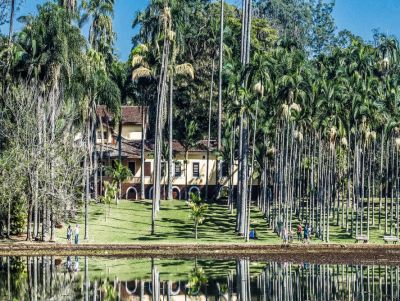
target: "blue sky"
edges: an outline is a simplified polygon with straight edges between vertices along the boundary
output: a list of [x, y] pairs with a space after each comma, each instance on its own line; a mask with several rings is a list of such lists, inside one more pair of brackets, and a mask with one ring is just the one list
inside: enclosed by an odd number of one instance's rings
[[[372, 30], [376, 28], [385, 33], [393, 34], [400, 38], [400, 0], [336, 0], [336, 6], [334, 12], [334, 16], [337, 24], [338, 30], [344, 29], [348, 29], [367, 40], [372, 40]], [[131, 47], [131, 38], [134, 33], [131, 24], [136, 11], [143, 9], [147, 4], [148, 0], [116, 0], [114, 27], [118, 38], [116, 45], [117, 51], [122, 60], [128, 57]], [[36, 11], [36, 5], [44, 2], [44, 0], [25, 0], [18, 15], [22, 15]], [[230, 2], [241, 6], [241, 0], [230, 0]]]

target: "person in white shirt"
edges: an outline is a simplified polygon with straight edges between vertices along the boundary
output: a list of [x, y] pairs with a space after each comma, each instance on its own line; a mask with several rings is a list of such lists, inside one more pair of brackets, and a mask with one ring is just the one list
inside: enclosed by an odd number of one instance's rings
[[80, 228], [78, 224], [77, 224], [75, 228], [75, 244], [78, 244], [79, 242], [79, 232]]

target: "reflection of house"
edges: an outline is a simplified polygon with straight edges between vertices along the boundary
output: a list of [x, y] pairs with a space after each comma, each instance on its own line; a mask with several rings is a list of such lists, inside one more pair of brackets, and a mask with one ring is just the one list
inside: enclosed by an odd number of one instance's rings
[[[227, 289], [229, 284], [229, 294], [228, 291], [221, 292], [219, 283], [210, 279], [210, 283], [206, 285], [200, 285], [197, 292], [190, 292], [188, 286], [188, 282], [183, 280], [175, 282], [169, 280], [165, 281], [162, 281], [158, 284], [160, 300], [181, 301], [221, 301], [225, 300], [236, 301], [238, 300], [238, 295], [236, 291], [235, 283], [231, 281], [226, 285]], [[140, 301], [151, 301], [153, 298], [153, 285], [152, 281], [138, 280], [128, 281], [120, 283], [118, 291], [120, 294], [121, 300]]]
[[[97, 136], [97, 150], [102, 152], [102, 157], [103, 165], [108, 165], [118, 158], [120, 152], [123, 165], [128, 166], [134, 176], [123, 184], [123, 193], [122, 197], [132, 199], [137, 199], [140, 194], [141, 179], [142, 119], [143, 117], [145, 143], [144, 152], [145, 162], [144, 167], [145, 198], [152, 198], [153, 168], [153, 159], [154, 141], [146, 139], [148, 127], [148, 112], [146, 107], [143, 112], [141, 107], [129, 106], [123, 106], [121, 110], [122, 119], [120, 124], [121, 126], [121, 146], [118, 142], [118, 137], [119, 123], [114, 120], [113, 116], [103, 105], [97, 108], [98, 123]], [[173, 177], [172, 181], [174, 198], [184, 198], [186, 194], [186, 178], [188, 192], [200, 192], [204, 197], [207, 174], [207, 141], [198, 141], [196, 146], [188, 150], [188, 162], [184, 161], [186, 152], [182, 144], [177, 141], [173, 141], [173, 152], [174, 156], [173, 171]], [[215, 193], [216, 183], [216, 157], [213, 153], [216, 147], [216, 142], [212, 140], [209, 155], [209, 194]], [[168, 181], [167, 162], [162, 162], [162, 196], [166, 195], [167, 185]], [[223, 166], [221, 173], [221, 186], [226, 188], [229, 184], [229, 179], [227, 176], [227, 166]], [[233, 178], [234, 183], [236, 182], [237, 174], [236, 167]]]

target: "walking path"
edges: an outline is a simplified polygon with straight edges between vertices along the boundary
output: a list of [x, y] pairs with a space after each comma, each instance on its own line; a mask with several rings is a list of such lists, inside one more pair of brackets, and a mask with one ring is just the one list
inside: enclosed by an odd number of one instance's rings
[[301, 244], [283, 245], [254, 244], [250, 243], [218, 244], [201, 243], [197, 244], [162, 244], [158, 243], [140, 244], [85, 244], [68, 246], [64, 244], [54, 243], [0, 243], [0, 256], [63, 256], [70, 255], [93, 256], [160, 257], [179, 258], [194, 257], [223, 259], [248, 258], [255, 260], [295, 262], [324, 263], [332, 263], [341, 264], [358, 263], [380, 265], [400, 265], [400, 245], [336, 244], [317, 244], [305, 245]]

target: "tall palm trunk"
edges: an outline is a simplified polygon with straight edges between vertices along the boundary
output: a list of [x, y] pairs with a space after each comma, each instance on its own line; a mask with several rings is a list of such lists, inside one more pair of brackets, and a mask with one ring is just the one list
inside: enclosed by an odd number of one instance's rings
[[168, 199], [170, 200], [173, 198], [172, 191], [173, 166], [173, 76], [170, 76], [169, 98], [168, 115], [168, 122], [169, 128], [168, 133], [169, 137], [168, 146], [169, 144], [168, 150], [169, 148], [168, 155]]
[[[90, 106], [88, 115], [88, 119], [86, 123], [86, 142], [87, 146], [86, 155], [84, 161], [85, 186], [84, 210], [85, 214], [85, 222], [84, 239], [87, 240], [89, 235], [88, 226], [89, 204], [91, 196], [90, 191], [90, 183], [92, 171], [93, 147], [93, 142], [92, 137], [94, 125], [93, 122], [93, 114], [95, 114], [95, 103], [92, 101]], [[89, 94], [90, 96], [90, 91]]]
[[[213, 90], [214, 86], [214, 60], [213, 58], [212, 65], [212, 72], [210, 88], [209, 106], [208, 119], [208, 131], [207, 144], [206, 165], [206, 183], [205, 196], [205, 200], [208, 201], [209, 189], [209, 161], [210, 145], [211, 127], [212, 107]], [[218, 167], [218, 159], [216, 165], [216, 171], [217, 179], [218, 177], [219, 170]], [[218, 184], [217, 185], [217, 190], [218, 188]], [[218, 179], [217, 182], [218, 183], [219, 183]], [[218, 122], [220, 123], [220, 120]], [[220, 124], [218, 126], [220, 127]]]
[[117, 137], [118, 145], [118, 160], [121, 164], [122, 162], [122, 116], [120, 121], [119, 119], [118, 128], [118, 139]]
[[188, 150], [185, 150], [185, 199], [188, 200], [189, 200], [188, 185]]
[[90, 152], [90, 122], [88, 122], [86, 128], [87, 150], [88, 150], [84, 160], [84, 164], [85, 186], [84, 208], [85, 221], [84, 238], [84, 240], [88, 239], [88, 218], [89, 210], [90, 188], [90, 164], [89, 160]]
[[[101, 135], [100, 152], [99, 165], [99, 172], [100, 176], [99, 185], [99, 192], [101, 196], [103, 193], [103, 158], [104, 152], [103, 154], [104, 146], [104, 126], [102, 120], [102, 118], [99, 118]], [[108, 134], [108, 130], [107, 128], [107, 132]]]
[[[33, 203], [34, 209], [33, 208], [34, 220], [34, 227], [33, 231], [34, 239], [38, 239], [39, 231], [39, 225], [40, 221], [38, 217], [39, 213], [39, 172], [37, 168], [36, 167], [34, 178], [35, 184], [33, 196], [34, 200], [34, 205]], [[38, 143], [39, 147], [42, 147], [43, 140], [42, 133], [42, 119], [43, 109], [42, 111], [43, 98], [39, 97], [37, 105], [37, 117], [38, 139]]]
[[97, 119], [95, 114], [94, 113], [93, 121], [94, 127], [93, 125], [92, 131], [92, 135], [93, 155], [93, 198], [96, 202], [98, 198], [98, 163], [97, 144], [97, 131], [96, 133], [97, 126]]
[[371, 210], [370, 206], [371, 198], [371, 180], [372, 174], [371, 176], [372, 162], [372, 158], [371, 145], [369, 148], [367, 147], [368, 154], [367, 159], [368, 168], [367, 173], [368, 171], [367, 180], [367, 234], [368, 238], [370, 234], [370, 218]]
[[254, 171], [255, 151], [255, 147], [257, 128], [258, 110], [258, 106], [259, 100], [257, 97], [256, 106], [256, 111], [253, 130], [252, 145], [252, 151], [250, 169], [250, 174], [249, 172], [250, 180], [248, 198], [249, 202], [247, 210], [248, 210], [247, 215], [247, 220], [246, 224], [247, 228], [245, 234], [246, 241], [249, 241], [250, 223], [251, 204], [252, 198], [253, 175]]
[[10, 3], [10, 12], [9, 25], [8, 42], [9, 50], [7, 56], [7, 62], [5, 70], [6, 74], [8, 74], [11, 66], [12, 51], [11, 47], [13, 44], [13, 40], [12, 38], [14, 29], [15, 9], [15, 0], [11, 0]]
[[15, 7], [15, 0], [11, 0], [10, 3], [10, 11], [9, 26], [9, 30], [8, 39], [10, 46], [12, 42], [13, 29], [14, 25]]
[[10, 238], [11, 232], [11, 200], [12, 200], [10, 196], [8, 202], [7, 219], [7, 238]]
[[389, 161], [390, 161], [389, 153], [389, 149], [390, 141], [389, 136], [386, 141], [385, 158], [386, 156], [386, 175], [385, 194], [385, 234], [389, 233], [388, 232], [388, 205], [389, 181], [389, 170], [390, 165]]
[[[220, 3], [221, 6], [220, 11], [220, 28], [219, 61], [219, 70], [218, 93], [218, 143], [217, 148], [218, 154], [221, 150], [222, 144], [222, 84], [223, 62], [223, 56], [224, 52], [223, 48], [224, 34], [224, 0], [221, 0]], [[216, 165], [216, 178], [217, 190], [219, 189], [220, 181], [220, 172], [221, 168], [220, 163], [217, 156]], [[214, 71], [214, 64], [213, 69]]]
[[166, 95], [166, 90], [169, 61], [170, 46], [170, 42], [168, 39], [168, 34], [171, 26], [168, 22], [168, 18], [164, 18], [164, 38], [163, 51], [161, 59], [162, 63], [161, 64], [159, 82], [158, 86], [156, 116], [155, 136], [154, 157], [153, 194], [152, 215], [152, 219], [151, 234], [154, 235], [155, 233], [155, 222], [156, 216], [159, 206], [161, 191], [160, 192], [161, 180], [161, 167], [162, 145], [162, 140], [164, 107]]
[[50, 119], [51, 125], [50, 123], [51, 133], [50, 131], [51, 138], [50, 138], [52, 146], [51, 147], [51, 155], [50, 168], [51, 190], [52, 196], [50, 199], [51, 203], [50, 204], [50, 241], [55, 241], [55, 230], [54, 205], [54, 201], [55, 189], [54, 185], [55, 177], [55, 168], [53, 160], [55, 153], [54, 147], [55, 139], [55, 128], [56, 102], [55, 104], [56, 98], [56, 92], [54, 87], [50, 98], [51, 102], [51, 114]]
[[235, 160], [234, 155], [234, 150], [236, 143], [236, 136], [235, 132], [236, 126], [236, 120], [232, 126], [230, 149], [230, 155], [229, 176], [229, 194], [228, 199], [230, 214], [233, 214], [234, 207], [233, 202], [233, 186], [234, 168], [234, 164]]
[[242, 222], [241, 224], [242, 218], [242, 206], [241, 194], [242, 194], [241, 190], [241, 186], [242, 166], [242, 162], [243, 142], [242, 138], [243, 134], [243, 121], [241, 117], [240, 116], [239, 125], [239, 143], [238, 148], [239, 146], [238, 155], [238, 174], [236, 200], [237, 213], [236, 218], [236, 231], [241, 234]]
[[[248, 193], [248, 123], [247, 113], [243, 112], [241, 115], [241, 124], [242, 128], [240, 140], [242, 147], [240, 162], [241, 166], [240, 171], [240, 177], [239, 181], [240, 191], [241, 213], [239, 232], [242, 236], [245, 236], [248, 225], [246, 225], [247, 219]], [[250, 41], [251, 27], [252, 5], [252, 0], [243, 0], [242, 25], [241, 52], [241, 62], [243, 66], [247, 65], [250, 60]], [[244, 83], [245, 87], [247, 84], [247, 78]], [[243, 105], [243, 100], [242, 98], [241, 105]]]
[[141, 184], [141, 191], [140, 189], [141, 197], [140, 195], [141, 200], [145, 199], [145, 175], [144, 171], [145, 161], [145, 152], [144, 154], [145, 146], [145, 135], [146, 131], [145, 126], [145, 108], [143, 103], [141, 108], [142, 112], [141, 122], [142, 122], [141, 128], [142, 132], [141, 139]]
[[398, 240], [399, 236], [399, 225], [400, 227], [399, 221], [400, 207], [399, 209], [400, 204], [399, 202], [400, 198], [399, 191], [399, 185], [400, 181], [399, 176], [399, 147], [400, 146], [396, 145], [396, 158], [395, 173], [396, 197], [396, 213], [395, 218], [396, 223], [395, 228], [395, 233], [397, 237]]
[[242, 140], [242, 144], [241, 167], [240, 182], [239, 180], [241, 195], [240, 194], [241, 209], [240, 234], [245, 237], [247, 226], [246, 228], [247, 217], [248, 195], [248, 136], [248, 128], [247, 117], [244, 112], [242, 118], [243, 124], [243, 128], [241, 140]]
[[382, 128], [381, 137], [381, 143], [380, 150], [381, 154], [380, 163], [379, 182], [380, 180], [379, 187], [379, 201], [378, 220], [378, 229], [381, 229], [382, 209], [383, 188], [383, 172], [384, 152], [384, 142], [385, 138], [384, 134], [384, 130]]

